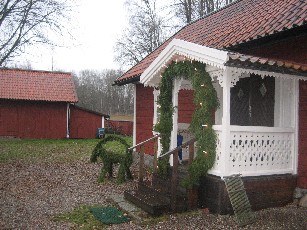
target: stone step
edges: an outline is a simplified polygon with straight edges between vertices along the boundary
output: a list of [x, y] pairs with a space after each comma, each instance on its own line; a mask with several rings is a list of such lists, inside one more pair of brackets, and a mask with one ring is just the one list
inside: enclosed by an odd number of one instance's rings
[[125, 199], [139, 207], [143, 210], [150, 214], [154, 216], [158, 216], [164, 213], [168, 213], [170, 210], [170, 199], [167, 197], [161, 195], [161, 194], [154, 192], [146, 192], [138, 190], [125, 190], [124, 195]]

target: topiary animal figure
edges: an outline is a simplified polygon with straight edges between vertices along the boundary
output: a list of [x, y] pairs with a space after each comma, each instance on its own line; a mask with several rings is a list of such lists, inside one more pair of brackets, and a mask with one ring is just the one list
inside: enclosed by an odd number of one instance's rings
[[91, 156], [90, 161], [93, 162], [97, 162], [99, 156], [103, 163], [103, 168], [102, 166], [100, 174], [98, 177], [98, 182], [103, 182], [108, 172], [109, 177], [112, 177], [113, 171], [113, 164], [120, 163], [117, 181], [120, 183], [124, 182], [127, 179], [133, 179], [130, 169], [130, 167], [133, 161], [132, 152], [127, 149], [130, 147], [124, 139], [118, 136], [113, 135], [109, 135], [99, 142], [94, 149]]

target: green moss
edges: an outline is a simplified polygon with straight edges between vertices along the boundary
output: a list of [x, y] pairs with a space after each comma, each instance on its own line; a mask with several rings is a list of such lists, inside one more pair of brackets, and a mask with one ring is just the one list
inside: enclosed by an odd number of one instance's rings
[[80, 229], [84, 230], [89, 229], [105, 229], [105, 225], [104, 225], [93, 216], [90, 211], [90, 208], [97, 207], [99, 206], [92, 206], [82, 205], [78, 207], [69, 212], [63, 213], [56, 215], [53, 219], [56, 221], [61, 221], [68, 222], [73, 224], [73, 229]]

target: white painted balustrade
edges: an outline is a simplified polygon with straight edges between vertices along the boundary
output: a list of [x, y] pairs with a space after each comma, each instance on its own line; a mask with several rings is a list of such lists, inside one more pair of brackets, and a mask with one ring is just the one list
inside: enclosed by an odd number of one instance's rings
[[[222, 132], [219, 125], [215, 127], [217, 135], [217, 150], [215, 166], [208, 173], [219, 176], [226, 176], [234, 174], [241, 174], [244, 176], [253, 176], [279, 174], [295, 173], [295, 161], [294, 128], [255, 127], [230, 126], [229, 140], [221, 140]], [[227, 141], [227, 152], [222, 153], [221, 149], [222, 141]]]

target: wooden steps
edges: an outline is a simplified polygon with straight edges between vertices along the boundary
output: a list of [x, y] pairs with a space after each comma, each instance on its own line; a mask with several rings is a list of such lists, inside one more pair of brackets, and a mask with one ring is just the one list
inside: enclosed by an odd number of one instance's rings
[[139, 183], [138, 188], [137, 190], [125, 190], [124, 195], [125, 199], [131, 202], [145, 211], [150, 214], [156, 216], [161, 215], [161, 214], [170, 212], [170, 201], [169, 197], [166, 196], [161, 193], [158, 192], [154, 189], [142, 183]]
[[[173, 211], [171, 208], [171, 181], [170, 176], [166, 178], [161, 178], [158, 174], [153, 174], [152, 185], [148, 185], [144, 183], [139, 182], [137, 190], [131, 190], [125, 191], [124, 195], [125, 199], [131, 202], [145, 211], [152, 215], [156, 216]], [[176, 203], [175, 212], [182, 212], [187, 210], [188, 208], [187, 190], [184, 188], [178, 185], [176, 195]]]

